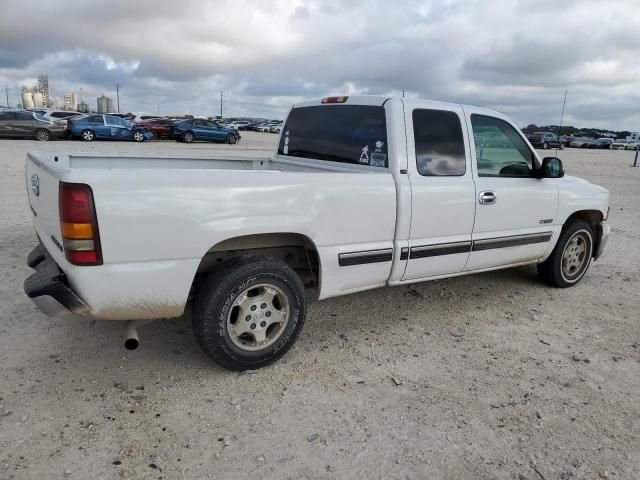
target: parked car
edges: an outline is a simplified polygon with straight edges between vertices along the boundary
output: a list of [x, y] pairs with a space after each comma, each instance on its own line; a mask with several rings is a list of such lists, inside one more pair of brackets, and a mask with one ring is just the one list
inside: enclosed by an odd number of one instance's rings
[[612, 143], [610, 148], [614, 150], [624, 150], [628, 142], [626, 139], [617, 139]]
[[245, 130], [249, 128], [252, 124], [252, 122], [248, 121], [234, 121], [228, 125], [229, 128], [240, 131], [241, 130]]
[[223, 127], [216, 122], [202, 119], [187, 119], [175, 123], [174, 134], [176, 140], [188, 143], [198, 140], [214, 141], [235, 144], [240, 141], [241, 136], [237, 130]]
[[[576, 285], [603, 251], [610, 229], [607, 221], [610, 193], [604, 188], [565, 174], [560, 158], [540, 158], [511, 120], [491, 110], [454, 104], [384, 97], [333, 97], [297, 103], [289, 114], [273, 157], [151, 158], [105, 156], [59, 155], [56, 162], [49, 156], [29, 153], [26, 163], [26, 188], [34, 225], [41, 243], [28, 257], [28, 265], [37, 271], [25, 281], [25, 292], [44, 313], [63, 316], [71, 312], [94, 319], [126, 320], [126, 348], [136, 348], [138, 341], [136, 326], [151, 319], [177, 317], [191, 310], [193, 330], [200, 345], [212, 359], [228, 369], [242, 370], [263, 367], [282, 357], [298, 337], [306, 316], [305, 285], [317, 288], [320, 299], [376, 288], [531, 264], [536, 265], [542, 282], [562, 288]], [[482, 131], [505, 137], [506, 148], [479, 149], [474, 135]], [[38, 196], [31, 187], [34, 182], [44, 186]], [[425, 206], [417, 216], [416, 206]]]
[[174, 131], [176, 121], [164, 118], [155, 118], [153, 119], [144, 120], [138, 123], [138, 125], [142, 126], [148, 131], [153, 133], [153, 139], [174, 139], [175, 135]]
[[563, 137], [563, 142], [565, 146], [565, 147], [569, 147], [571, 142], [573, 142], [574, 141], [576, 137], [571, 135], [568, 135]]
[[129, 117], [128, 120], [133, 123], [141, 123], [145, 121], [152, 120], [166, 119], [166, 117], [158, 115], [142, 114], [140, 115], [134, 115]]
[[278, 122], [280, 123], [273, 124], [270, 126], [269, 131], [271, 133], [280, 133], [282, 128], [282, 122]]
[[588, 144], [588, 148], [595, 149], [610, 149], [611, 146], [613, 142], [614, 141], [610, 138], [600, 138]]
[[543, 148], [541, 149], [555, 148], [564, 149], [564, 144], [557, 135], [551, 132], [536, 132], [532, 134], [527, 134], [526, 137], [534, 148]]
[[61, 122], [54, 122], [35, 112], [23, 110], [4, 110], [0, 112], [0, 137], [9, 138], [29, 138], [41, 141], [47, 141], [51, 139], [64, 137], [66, 129], [66, 125]]
[[92, 114], [87, 114], [79, 117], [74, 117], [68, 120], [68, 129], [72, 137], [80, 138], [85, 141], [92, 141], [96, 139], [128, 140], [139, 142], [152, 139], [154, 134], [147, 131], [141, 126], [135, 125], [120, 117], [114, 115]]
[[625, 146], [625, 150], [638, 150], [640, 147], [640, 142], [632, 141], [628, 141], [626, 145]]
[[575, 148], [587, 148], [589, 144], [589, 143], [594, 141], [596, 140], [592, 138], [582, 137], [577, 137], [570, 143], [570, 147]]

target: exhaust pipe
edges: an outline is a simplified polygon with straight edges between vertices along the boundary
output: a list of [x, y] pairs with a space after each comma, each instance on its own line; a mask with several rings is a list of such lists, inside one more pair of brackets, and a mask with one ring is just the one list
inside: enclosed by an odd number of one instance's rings
[[140, 342], [137, 330], [137, 328], [151, 321], [153, 321], [144, 319], [146, 320], [132, 320], [126, 321], [125, 326], [125, 341], [124, 345], [127, 350], [134, 350], [138, 348]]

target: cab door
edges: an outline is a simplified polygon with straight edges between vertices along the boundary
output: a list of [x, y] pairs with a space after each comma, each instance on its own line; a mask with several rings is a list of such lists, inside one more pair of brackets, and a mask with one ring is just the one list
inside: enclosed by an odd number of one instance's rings
[[505, 118], [482, 111], [467, 108], [467, 121], [474, 141], [472, 145], [474, 178], [476, 185], [476, 213], [473, 231], [473, 248], [465, 270], [474, 270], [533, 262], [541, 258], [547, 250], [556, 229], [555, 224], [558, 205], [558, 179], [539, 179], [534, 176], [534, 167], [539, 160], [520, 131]]
[[470, 162], [468, 138], [464, 133], [464, 113], [461, 107], [405, 101], [405, 119], [407, 139], [408, 174], [411, 187], [411, 214], [409, 244], [401, 253], [401, 258], [408, 259], [402, 281], [463, 272], [471, 250], [471, 236], [475, 213], [475, 187]]

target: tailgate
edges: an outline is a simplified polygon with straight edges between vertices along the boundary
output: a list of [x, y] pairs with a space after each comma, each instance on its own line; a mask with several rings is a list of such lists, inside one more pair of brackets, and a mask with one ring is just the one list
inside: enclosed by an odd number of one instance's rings
[[27, 158], [25, 172], [26, 188], [34, 226], [41, 241], [51, 255], [61, 267], [66, 263], [62, 248], [62, 240], [59, 215], [59, 186], [62, 168], [53, 157], [28, 153]]

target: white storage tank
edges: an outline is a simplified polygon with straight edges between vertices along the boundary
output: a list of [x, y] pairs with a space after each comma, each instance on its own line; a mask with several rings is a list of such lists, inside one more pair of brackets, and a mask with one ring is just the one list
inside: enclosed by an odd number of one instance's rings
[[23, 108], [27, 109], [31, 109], [34, 108], [34, 103], [32, 95], [32, 93], [28, 91], [24, 90], [22, 93], [22, 100]]

